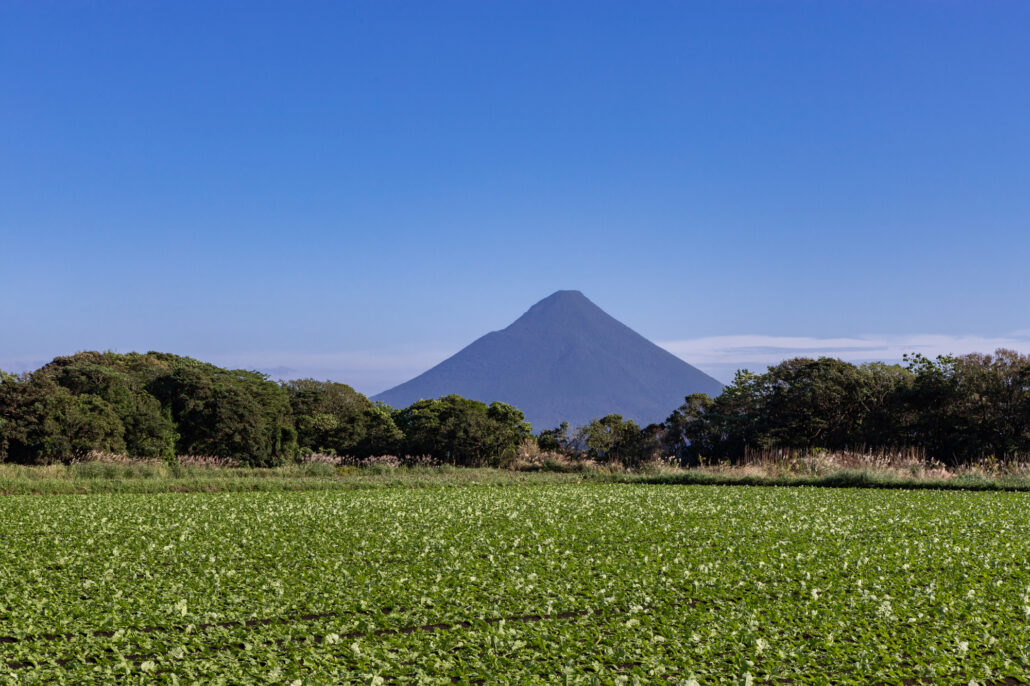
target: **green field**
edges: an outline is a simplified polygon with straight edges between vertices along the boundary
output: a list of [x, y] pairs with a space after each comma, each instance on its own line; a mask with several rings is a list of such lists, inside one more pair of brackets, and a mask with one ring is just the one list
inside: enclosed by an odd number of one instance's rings
[[575, 484], [563, 485], [263, 493], [17, 496], [0, 497], [0, 683], [442, 683], [905, 684], [1030, 683], [1030, 494], [897, 490]]

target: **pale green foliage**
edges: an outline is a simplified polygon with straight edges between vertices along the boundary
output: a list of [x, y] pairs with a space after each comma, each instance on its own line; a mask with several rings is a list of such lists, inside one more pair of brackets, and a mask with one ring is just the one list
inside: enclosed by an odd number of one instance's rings
[[989, 683], [1030, 674], [1030, 538], [1030, 495], [1014, 493], [958, 493], [833, 489], [580, 485], [510, 488], [384, 489], [371, 492], [13, 497], [0, 498], [0, 636], [19, 640], [0, 643], [0, 683], [352, 683], [622, 683], [739, 684], [794, 683], [871, 684], [922, 678], [928, 683]]

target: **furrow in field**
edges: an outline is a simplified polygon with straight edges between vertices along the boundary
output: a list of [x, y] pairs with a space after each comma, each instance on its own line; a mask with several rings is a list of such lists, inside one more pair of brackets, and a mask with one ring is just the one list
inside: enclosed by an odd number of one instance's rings
[[[614, 614], [599, 610], [575, 610], [549, 614], [531, 614], [489, 618], [478, 620], [466, 620], [378, 629], [370, 631], [349, 632], [338, 636], [338, 640], [370, 637], [380, 637], [471, 628], [481, 624], [494, 625], [503, 622], [531, 623], [554, 620], [564, 620], [596, 615]], [[326, 637], [313, 636], [265, 641], [263, 645], [279, 646], [289, 642], [305, 642], [322, 643]], [[138, 662], [162, 657], [165, 653], [137, 653], [124, 655], [124, 659]], [[242, 649], [242, 643], [227, 643], [208, 647], [209, 652]], [[79, 658], [63, 658], [52, 661], [42, 660], [38, 662], [64, 666], [76, 662]], [[19, 670], [35, 666], [35, 663], [23, 661], [6, 664], [9, 669]], [[301, 621], [313, 621], [340, 616], [331, 613], [326, 615], [313, 615], [297, 618]], [[96, 657], [88, 656], [80, 660], [90, 664], [97, 664], [102, 661]], [[240, 623], [208, 625], [223, 627], [239, 626]], [[197, 655], [190, 659], [202, 659], [205, 655]], [[247, 626], [256, 626], [260, 622], [256, 622]], [[270, 624], [274, 622], [261, 622], [261, 624]], [[170, 627], [165, 629], [171, 631]]]

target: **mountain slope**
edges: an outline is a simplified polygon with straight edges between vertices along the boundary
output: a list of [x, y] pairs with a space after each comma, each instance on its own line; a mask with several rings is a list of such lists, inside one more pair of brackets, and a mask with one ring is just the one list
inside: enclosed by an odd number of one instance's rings
[[702, 392], [717, 396], [722, 387], [721, 383], [654, 344], [605, 313], [578, 291], [559, 291], [535, 304], [507, 328], [484, 335], [451, 357], [422, 374], [372, 398], [402, 408], [419, 399], [438, 397], [452, 393], [487, 402], [497, 400], [511, 404], [524, 411], [536, 432], [567, 421], [574, 427], [614, 411], [643, 425], [663, 420], [689, 393]]

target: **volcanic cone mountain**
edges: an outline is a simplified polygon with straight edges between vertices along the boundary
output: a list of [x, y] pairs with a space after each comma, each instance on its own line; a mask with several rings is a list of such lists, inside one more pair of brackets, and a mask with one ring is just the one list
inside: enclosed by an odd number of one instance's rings
[[418, 376], [372, 398], [402, 408], [420, 399], [455, 394], [485, 402], [502, 401], [522, 410], [537, 432], [567, 421], [573, 426], [584, 425], [594, 418], [615, 412], [642, 425], [664, 420], [690, 393], [701, 392], [714, 396], [721, 392], [721, 383], [644, 338], [600, 309], [579, 291], [563, 289], [540, 301], [505, 329], [486, 334], [446, 360]]

